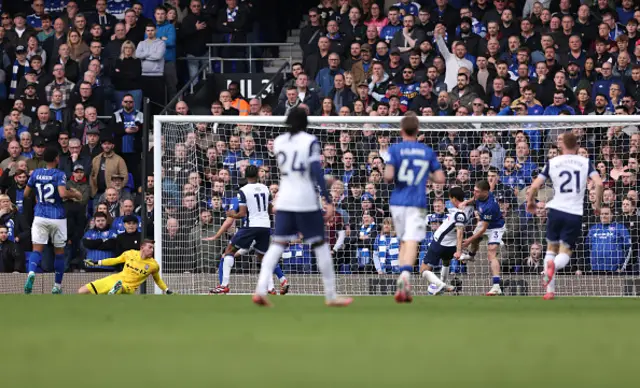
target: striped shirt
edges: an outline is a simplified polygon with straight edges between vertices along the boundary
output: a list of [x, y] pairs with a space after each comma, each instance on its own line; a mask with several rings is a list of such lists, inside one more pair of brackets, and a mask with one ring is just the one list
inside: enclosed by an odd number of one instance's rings
[[57, 169], [39, 168], [33, 171], [30, 177], [27, 185], [33, 190], [35, 190], [36, 198], [35, 213], [35, 217], [40, 217], [50, 219], [65, 219], [66, 217], [64, 205], [62, 199], [59, 194], [58, 187], [65, 187], [66, 183], [66, 177], [65, 173]]

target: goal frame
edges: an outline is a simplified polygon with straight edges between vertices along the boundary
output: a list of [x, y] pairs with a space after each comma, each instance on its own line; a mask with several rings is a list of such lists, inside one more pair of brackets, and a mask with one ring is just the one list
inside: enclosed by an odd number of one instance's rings
[[[421, 126], [430, 126], [445, 125], [449, 127], [456, 124], [468, 126], [475, 124], [487, 125], [487, 124], [510, 125], [537, 123], [543, 130], [545, 123], [553, 124], [564, 123], [569, 127], [573, 124], [583, 125], [590, 124], [604, 124], [600, 126], [631, 125], [640, 126], [640, 116], [630, 115], [609, 115], [603, 116], [589, 115], [571, 116], [567, 115], [559, 116], [418, 116]], [[186, 116], [178, 115], [155, 115], [153, 119], [153, 129], [151, 134], [153, 142], [154, 177], [162, 177], [162, 136], [158, 136], [162, 131], [162, 124], [171, 122], [192, 123], [214, 123], [264, 125], [285, 126], [286, 116], [232, 116], [190, 115]], [[389, 124], [399, 126], [403, 116], [309, 116], [309, 125], [346, 124], [358, 125], [371, 124]], [[154, 188], [154, 223], [155, 257], [160, 267], [161, 275], [163, 266], [162, 253], [162, 188], [161, 179], [157, 179]], [[459, 128], [460, 132], [476, 132], [480, 129], [468, 128]], [[162, 290], [155, 284], [154, 294], [161, 294]], [[495, 130], [505, 130], [499, 125]]]

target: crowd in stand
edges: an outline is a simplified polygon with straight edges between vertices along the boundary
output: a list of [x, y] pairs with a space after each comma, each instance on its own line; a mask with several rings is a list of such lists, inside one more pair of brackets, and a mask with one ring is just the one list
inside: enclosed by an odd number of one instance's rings
[[[402, 1], [391, 8], [376, 0], [324, 0], [307, 11], [308, 22], [299, 35], [304, 61], [292, 64], [291, 73], [271, 106], [257, 98], [245, 99], [234, 81], [209, 106], [211, 115], [286, 115], [292, 107], [301, 106], [314, 116], [398, 116], [413, 112], [421, 116], [544, 115], [634, 115], [640, 106], [640, 11], [633, 0], [612, 1], [528, 0], [446, 0]], [[67, 7], [44, 11], [53, 1], [33, 0], [33, 9], [3, 14], [0, 32], [4, 81], [0, 86], [0, 99], [6, 105], [0, 140], [0, 186], [9, 198], [0, 197], [0, 223], [8, 226], [6, 236], [0, 226], [0, 241], [12, 241], [19, 249], [0, 249], [5, 258], [30, 250], [29, 234], [32, 200], [21, 195], [29, 172], [40, 165], [43, 148], [54, 145], [61, 149], [60, 167], [68, 174], [69, 184], [86, 194], [81, 202], [69, 204], [69, 264], [71, 269], [84, 256], [117, 253], [119, 236], [135, 235], [142, 219], [153, 231], [153, 193], [141, 193], [142, 96], [161, 104], [171, 97], [180, 83], [196, 74], [209, 41], [246, 42], [251, 32], [252, 1], [228, 0], [213, 7], [199, 0], [175, 1], [149, 11], [137, 2], [111, 15], [108, 10], [124, 2], [99, 0], [80, 12], [88, 2], [63, 2]], [[260, 178], [276, 197], [278, 190], [273, 140], [279, 133], [271, 127], [199, 124], [164, 139], [162, 177], [146, 177], [150, 191], [155, 181], [163, 187], [163, 232], [163, 260], [166, 271], [212, 271], [234, 228], [215, 241], [202, 240], [216, 235], [243, 179], [243, 171], [249, 163], [260, 167]], [[431, 185], [429, 225], [435, 231], [446, 213], [448, 188], [457, 184], [470, 194], [475, 182], [487, 179], [507, 219], [507, 228], [501, 253], [504, 270], [513, 273], [539, 273], [545, 248], [546, 202], [552, 194], [551, 189], [541, 190], [536, 214], [527, 213], [523, 204], [527, 188], [546, 161], [559, 153], [555, 145], [561, 130], [525, 126], [519, 131], [499, 131], [478, 127], [474, 132], [448, 131], [424, 132], [420, 139], [435, 149], [448, 177], [446, 185]], [[381, 180], [389, 145], [399, 140], [397, 132], [366, 125], [354, 131], [337, 125], [314, 129], [323, 146], [323, 162], [337, 213], [327, 224], [328, 238], [340, 272], [395, 272], [398, 247], [388, 209], [389, 186]], [[640, 137], [636, 127], [573, 128], [580, 140], [580, 153], [591, 159], [605, 181], [604, 208], [598, 216], [592, 210], [593, 192], [586, 198], [584, 231], [570, 273], [633, 273], [638, 271], [638, 152]], [[315, 270], [309, 247], [296, 242], [284, 253], [285, 270], [304, 272]], [[181, 100], [174, 107], [178, 115], [187, 115], [196, 108]], [[184, 72], [179, 71], [178, 55], [191, 58]], [[17, 258], [15, 267], [4, 266], [4, 271], [23, 270]], [[465, 265], [453, 265], [454, 271], [465, 272]], [[423, 257], [431, 236], [420, 249]], [[235, 58], [233, 49], [223, 54]]]
[[[290, 79], [285, 82], [276, 107], [260, 107], [260, 100], [238, 103], [236, 91], [225, 92], [212, 107], [212, 114], [265, 114], [286, 115], [291, 108], [301, 106], [318, 116], [398, 116], [413, 112], [419, 116], [548, 115], [637, 115], [640, 97], [640, 11], [633, 0], [580, 2], [566, 0], [552, 1], [476, 0], [472, 2], [445, 0], [411, 2], [404, 0], [386, 9], [379, 1], [324, 0], [308, 11], [308, 23], [301, 31], [299, 44], [304, 53], [303, 63], [293, 63]], [[469, 193], [477, 180], [488, 180], [508, 222], [501, 258], [505, 272], [538, 273], [541, 267], [541, 253], [545, 248], [546, 203], [553, 194], [549, 188], [540, 194], [537, 213], [527, 213], [523, 205], [527, 188], [548, 159], [558, 155], [557, 138], [564, 130], [526, 126], [517, 131], [495, 131], [477, 126], [474, 132], [448, 131], [425, 132], [420, 139], [436, 150], [448, 176], [447, 184], [430, 186], [431, 212], [429, 223], [434, 231], [446, 213], [448, 187], [459, 184]], [[336, 259], [343, 271], [392, 272], [398, 253], [387, 204], [389, 188], [381, 179], [389, 144], [398, 140], [397, 133], [369, 129], [341, 130], [339, 126], [317, 130], [323, 145], [323, 161], [338, 214], [328, 230]], [[640, 135], [636, 126], [607, 126], [599, 128], [573, 128], [580, 141], [580, 154], [590, 157], [605, 181], [604, 211], [597, 215], [592, 211], [593, 192], [585, 200], [584, 236], [577, 249], [570, 273], [636, 273], [638, 269], [638, 151]], [[256, 129], [240, 127], [227, 134], [228, 150], [222, 144], [210, 149], [221, 160], [232, 177], [244, 161], [265, 166], [265, 183], [272, 181], [273, 157], [268, 148], [274, 133], [253, 133]], [[302, 246], [295, 247], [297, 256], [309, 255]], [[420, 251], [422, 256], [431, 236]]]

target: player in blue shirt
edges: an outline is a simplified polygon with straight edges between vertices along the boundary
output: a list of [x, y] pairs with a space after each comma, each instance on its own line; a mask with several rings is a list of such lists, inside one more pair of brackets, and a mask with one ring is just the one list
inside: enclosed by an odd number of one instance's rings
[[403, 142], [392, 145], [389, 149], [389, 160], [385, 169], [384, 177], [387, 182], [395, 185], [389, 201], [391, 213], [397, 235], [401, 241], [399, 258], [400, 272], [395, 299], [399, 303], [408, 303], [412, 301], [410, 281], [410, 276], [417, 257], [418, 247], [426, 235], [427, 194], [426, 190], [429, 177], [434, 183], [445, 183], [445, 177], [434, 151], [429, 147], [417, 141], [417, 137], [419, 130], [419, 119], [414, 115], [403, 117], [401, 124], [401, 134]]
[[480, 242], [485, 235], [488, 238], [487, 247], [487, 254], [493, 276], [492, 281], [493, 287], [485, 294], [488, 296], [494, 296], [502, 294], [500, 283], [500, 263], [497, 257], [498, 250], [502, 242], [502, 237], [505, 231], [505, 221], [499, 206], [493, 195], [490, 191], [490, 186], [487, 180], [477, 182], [474, 188], [474, 200], [466, 201], [460, 206], [465, 206], [475, 202], [476, 211], [479, 215], [479, 222], [473, 233], [473, 235], [463, 241], [463, 247], [468, 249], [468, 253], [462, 255], [461, 261], [472, 261], [478, 251]]
[[57, 148], [47, 148], [44, 153], [43, 158], [46, 163], [47, 168], [38, 168], [32, 172], [25, 189], [24, 196], [28, 198], [33, 190], [36, 196], [35, 215], [32, 227], [32, 238], [33, 248], [29, 258], [29, 272], [24, 288], [25, 294], [31, 294], [35, 277], [35, 272], [42, 259], [42, 253], [44, 246], [48, 244], [50, 239], [53, 243], [55, 250], [54, 268], [55, 272], [55, 283], [52, 290], [52, 294], [62, 294], [61, 285], [65, 268], [64, 251], [67, 239], [67, 221], [63, 201], [69, 199], [81, 200], [82, 194], [74, 189], [66, 189], [66, 176], [64, 172], [56, 168], [59, 158]]

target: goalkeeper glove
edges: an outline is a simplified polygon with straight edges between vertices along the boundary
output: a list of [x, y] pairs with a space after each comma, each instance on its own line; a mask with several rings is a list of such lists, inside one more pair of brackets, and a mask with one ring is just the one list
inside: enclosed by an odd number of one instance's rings
[[170, 295], [175, 294], [173, 293], [175, 292], [170, 289], [166, 289], [165, 292], [166, 295]]
[[94, 267], [98, 265], [98, 261], [96, 260], [85, 259], [84, 262], [85, 267], [92, 268], [90, 267]]

